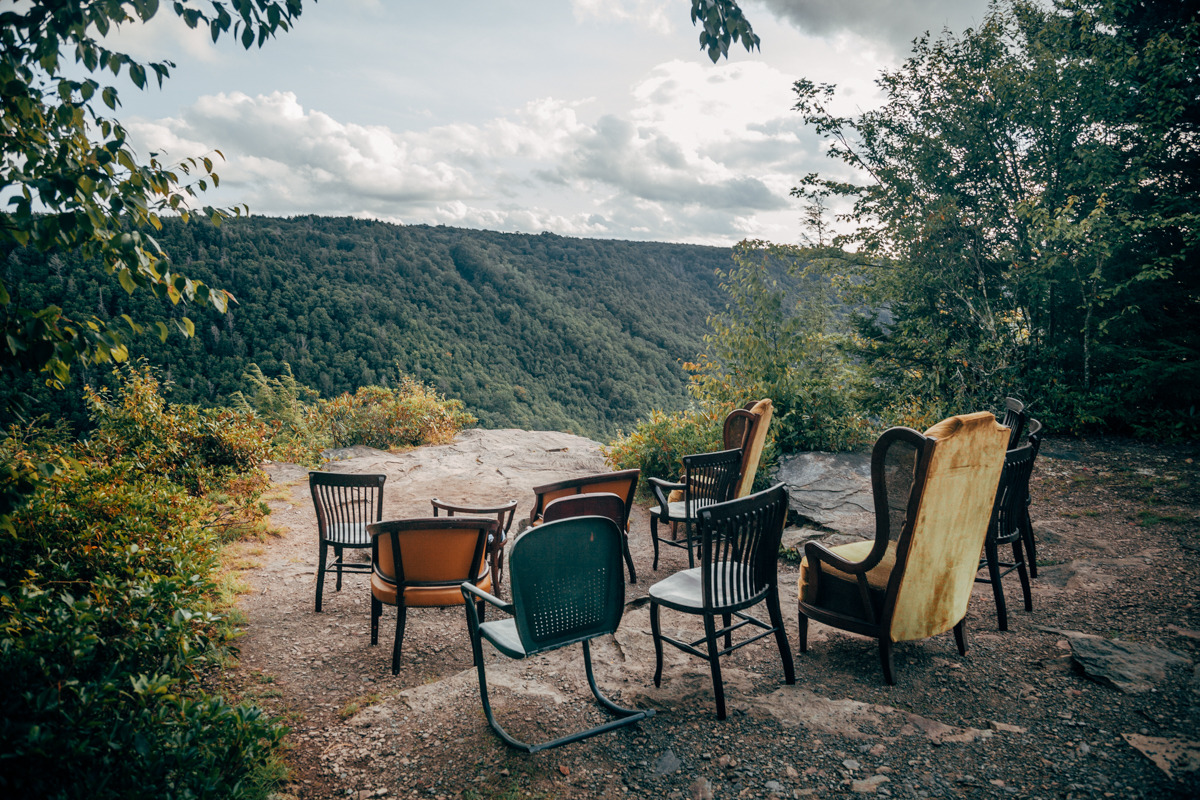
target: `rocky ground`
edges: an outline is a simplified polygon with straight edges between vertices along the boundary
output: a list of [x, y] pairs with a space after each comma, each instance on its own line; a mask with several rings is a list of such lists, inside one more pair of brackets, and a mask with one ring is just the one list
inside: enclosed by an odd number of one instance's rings
[[[1031, 486], [1040, 565], [1031, 612], [1023, 611], [1016, 574], [1005, 579], [1011, 630], [999, 633], [989, 586], [978, 584], [968, 616], [968, 655], [960, 657], [950, 634], [897, 646], [897, 686], [883, 684], [874, 641], [813, 624], [807, 654], [797, 652], [795, 609], [797, 568], [794, 559], [780, 558], [779, 570], [798, 684], [785, 687], [779, 652], [768, 639], [737, 651], [723, 665], [730, 719], [716, 721], [706, 665], [668, 648], [662, 688], [655, 690], [647, 608], [637, 601], [655, 581], [685, 566], [686, 554], [670, 548], [652, 573], [648, 514], [635, 507], [631, 540], [639, 583], [627, 587], [628, 610], [618, 635], [595, 647], [598, 681], [618, 702], [656, 708], [657, 716], [628, 729], [530, 757], [510, 751], [493, 735], [482, 715], [461, 607], [410, 611], [400, 675], [389, 672], [394, 610], [385, 609], [380, 647], [369, 647], [369, 590], [364, 576], [348, 577], [340, 593], [327, 583], [324, 613], [314, 614], [315, 517], [302, 470], [273, 464], [272, 520], [285, 532], [275, 540], [243, 543], [229, 561], [250, 589], [240, 604], [248, 619], [237, 665], [212, 679], [280, 715], [291, 725], [287, 797], [500, 798], [664, 797], [683, 798], [881, 796], [904, 797], [1200, 797], [1200, 524], [1200, 453], [1196, 447], [1165, 447], [1102, 439], [1047, 441]], [[516, 497], [527, 516], [534, 484], [604, 469], [594, 442], [565, 434], [469, 430], [451, 445], [396, 454], [356, 451], [332, 469], [388, 473], [384, 517], [428, 515], [428, 498], [489, 503]], [[518, 737], [540, 741], [608, 718], [591, 702], [578, 647], [515, 663], [486, 650], [493, 703], [503, 724]], [[1081, 673], [1081, 665], [1115, 649], [1143, 673], [1109, 678]], [[694, 621], [664, 612], [664, 630], [682, 637], [698, 629]], [[845, 533], [791, 531], [789, 542], [815, 535], [840, 541]]]

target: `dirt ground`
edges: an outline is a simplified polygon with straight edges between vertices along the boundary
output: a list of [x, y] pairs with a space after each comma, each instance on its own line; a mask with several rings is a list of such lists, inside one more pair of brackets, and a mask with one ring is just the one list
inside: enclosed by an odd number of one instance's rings
[[[795, 562], [781, 558], [778, 567], [798, 685], [785, 688], [779, 651], [769, 638], [737, 651], [725, 663], [729, 719], [717, 722], [704, 663], [669, 653], [661, 691], [653, 688], [646, 609], [633, 602], [616, 639], [597, 648], [597, 681], [620, 702], [658, 709], [657, 716], [627, 729], [529, 757], [509, 750], [494, 736], [482, 715], [462, 608], [410, 610], [399, 676], [389, 670], [395, 610], [385, 608], [379, 646], [369, 647], [369, 590], [365, 576], [348, 576], [340, 592], [327, 580], [323, 613], [314, 613], [315, 518], [306, 482], [283, 483], [269, 496], [273, 521], [287, 533], [269, 541], [244, 543], [234, 563], [251, 590], [239, 602], [248, 619], [238, 665], [213, 679], [287, 720], [291, 778], [281, 798], [621, 798], [833, 797], [872, 793], [892, 797], [1133, 798], [1200, 797], [1200, 745], [1169, 775], [1130, 744], [1129, 736], [1200, 741], [1200, 466], [1200, 446], [1155, 446], [1116, 439], [1049, 439], [1043, 448], [1031, 485], [1040, 570], [1033, 584], [1033, 612], [1023, 611], [1016, 574], [1005, 579], [1010, 631], [1000, 633], [989, 586], [977, 584], [967, 620], [969, 652], [960, 657], [950, 634], [896, 646], [897, 686], [884, 685], [874, 641], [813, 624], [807, 654], [797, 649]], [[577, 647], [559, 657], [510, 662], [488, 649], [497, 715], [514, 735], [540, 741], [608, 718], [591, 701]], [[1091, 681], [1073, 669], [1069, 631], [1168, 648], [1192, 661], [1193, 667], [1170, 669], [1152, 691], [1130, 695]], [[684, 552], [667, 548], [657, 573], [652, 571], [648, 513], [640, 506], [633, 511], [631, 543], [639, 582], [626, 588], [628, 602], [645, 595], [650, 584], [687, 565]], [[400, 479], [389, 481], [385, 517], [427, 515], [428, 486]], [[443, 498], [470, 496], [471, 475], [443, 476]], [[696, 630], [691, 620], [666, 619], [666, 628]], [[525, 492], [518, 513], [527, 515], [533, 494]]]

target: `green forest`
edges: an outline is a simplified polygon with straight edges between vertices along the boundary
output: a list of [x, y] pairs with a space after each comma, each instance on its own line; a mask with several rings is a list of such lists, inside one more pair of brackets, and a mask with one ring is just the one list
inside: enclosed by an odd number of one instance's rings
[[[702, 350], [707, 318], [724, 305], [715, 270], [730, 267], [731, 249], [674, 244], [574, 239], [547, 233], [530, 235], [314, 217], [285, 219], [255, 217], [229, 220], [217, 227], [203, 220], [166, 219], [156, 238], [176, 268], [235, 297], [225, 314], [140, 293], [128, 294], [95, 258], [9, 246], [3, 249], [6, 281], [19, 288], [18, 302], [32, 306], [59, 305], [67, 318], [115, 320], [126, 314], [151, 328], [129, 340], [129, 357], [147, 359], [173, 384], [172, 403], [227, 406], [231, 393], [248, 389], [244, 376], [252, 363], [273, 378], [288, 364], [297, 380], [328, 399], [363, 386], [395, 384], [404, 373], [464, 402], [484, 427], [565, 430], [601, 439], [630, 426], [654, 408], [681, 408], [687, 403], [686, 376], [679, 362]], [[86, 428], [79, 391], [82, 383], [107, 383], [109, 368], [79, 365], [65, 391], [46, 390], [37, 376], [26, 376], [20, 388], [36, 393], [39, 406]], [[197, 334], [189, 339], [174, 333], [161, 343], [152, 323], [184, 316], [192, 318]]]

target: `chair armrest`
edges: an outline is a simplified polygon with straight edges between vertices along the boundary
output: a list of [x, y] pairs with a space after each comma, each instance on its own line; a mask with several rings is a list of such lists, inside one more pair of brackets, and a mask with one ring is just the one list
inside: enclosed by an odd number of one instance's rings
[[661, 508], [661, 514], [664, 519], [668, 516], [668, 493], [673, 490], [686, 490], [686, 484], [682, 483], [675, 483], [656, 478], [648, 478], [652, 491]]
[[850, 562], [833, 553], [830, 549], [821, 543], [811, 541], [804, 544], [804, 556], [810, 559], [810, 565], [819, 562], [823, 562], [840, 571], [850, 574], [864, 574], [874, 568], [882, 559], [885, 549], [880, 549], [877, 554], [874, 548], [864, 561], [857, 562]]
[[472, 599], [467, 595], [475, 595], [476, 599], [482, 600], [499, 609], [511, 615], [514, 613], [515, 608], [512, 604], [508, 604], [493, 595], [482, 590], [469, 582], [463, 582], [460, 587], [465, 602], [470, 603]]

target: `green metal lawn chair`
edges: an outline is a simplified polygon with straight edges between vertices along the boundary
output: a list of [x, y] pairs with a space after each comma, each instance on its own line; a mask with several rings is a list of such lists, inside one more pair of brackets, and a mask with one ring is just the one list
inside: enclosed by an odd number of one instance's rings
[[[608, 518], [591, 516], [565, 519], [525, 530], [514, 542], [509, 557], [511, 603], [507, 603], [468, 583], [462, 584], [475, 665], [478, 672], [481, 700], [489, 724], [510, 747], [532, 753], [581, 740], [652, 717], [656, 711], [622, 708], [604, 696], [596, 684], [591, 661], [590, 640], [617, 631], [624, 609], [622, 533], [618, 525]], [[618, 718], [602, 725], [539, 744], [527, 744], [512, 737], [497, 723], [489, 702], [482, 645], [485, 638], [509, 658], [522, 659], [581, 641], [588, 683], [599, 703]], [[480, 623], [475, 601], [484, 600], [512, 617]]]

